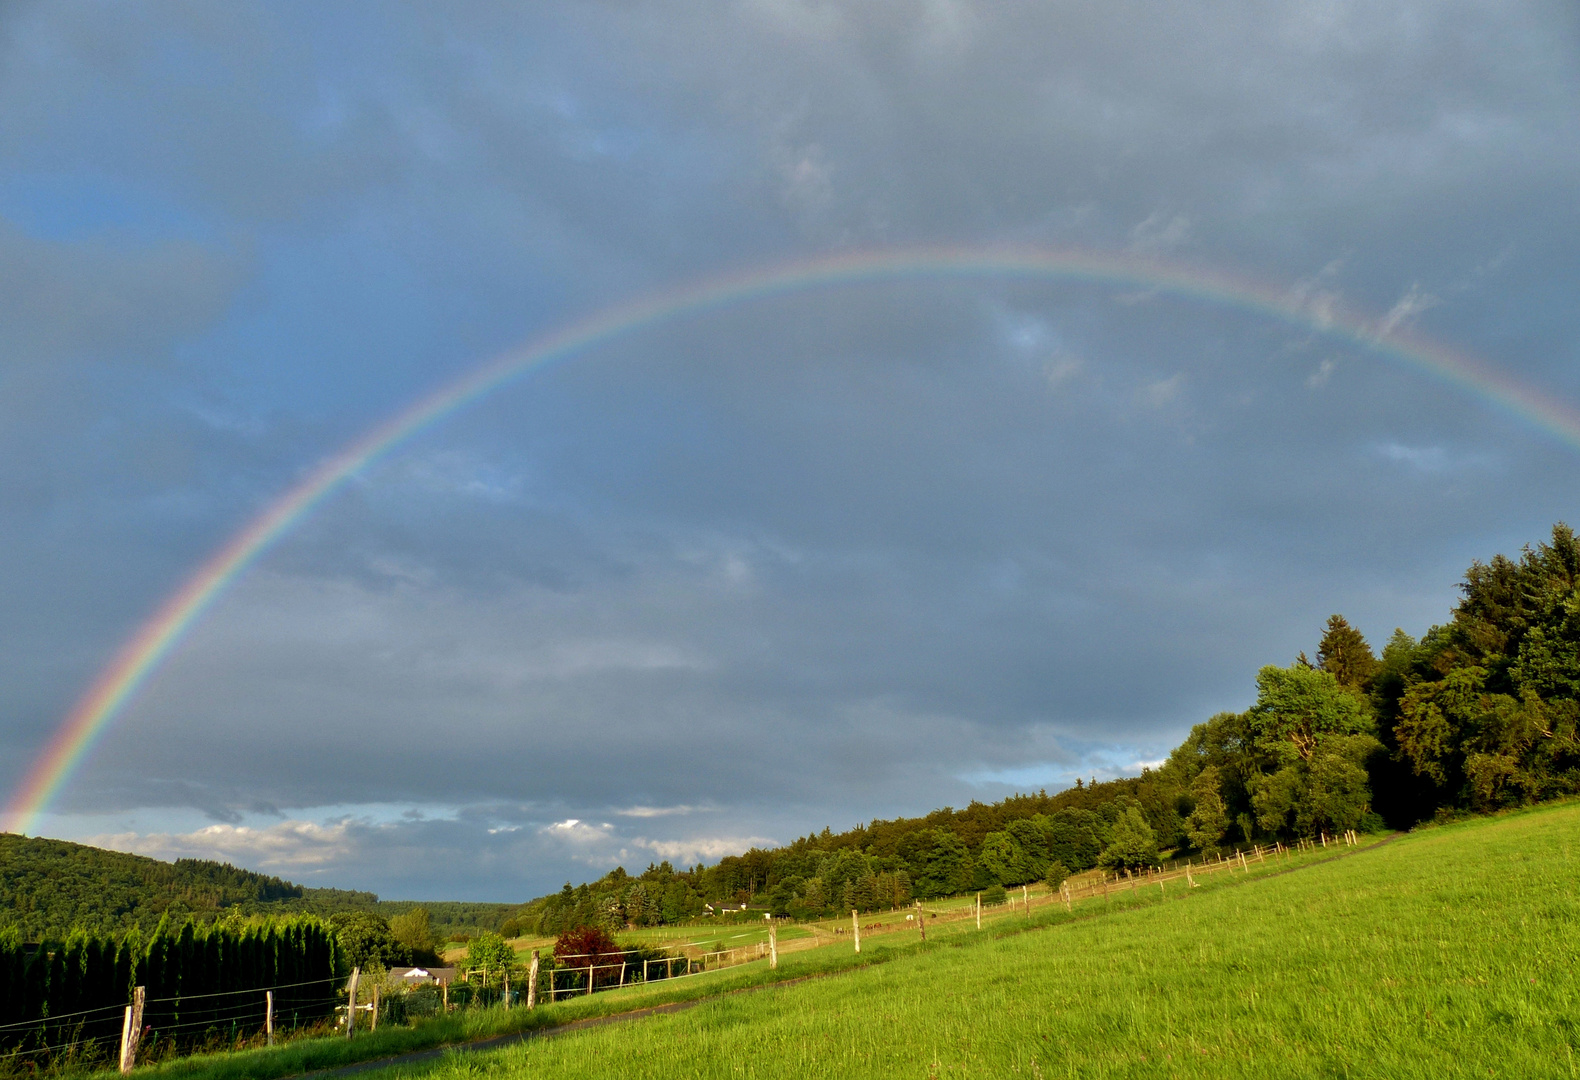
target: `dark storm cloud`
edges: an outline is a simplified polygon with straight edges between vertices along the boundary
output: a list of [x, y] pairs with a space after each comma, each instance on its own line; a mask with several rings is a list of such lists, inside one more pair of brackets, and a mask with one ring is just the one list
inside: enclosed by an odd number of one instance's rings
[[[59, 802], [55, 829], [163, 854], [211, 853], [313, 881], [433, 896], [422, 877], [390, 869], [447, 860], [453, 889], [508, 899], [619, 862], [688, 861], [818, 828], [1139, 767], [1216, 709], [1246, 705], [1256, 667], [1311, 648], [1322, 618], [1341, 609], [1374, 638], [1444, 618], [1465, 564], [1535, 538], [1572, 507], [1573, 452], [1458, 390], [1330, 336], [1133, 287], [965, 281], [883, 284], [764, 300], [640, 334], [508, 388], [418, 438], [321, 507], [236, 586], [145, 690]], [[697, 274], [872, 244], [1079, 243], [1210, 266], [1441, 338], [1561, 395], [1580, 396], [1574, 293], [1577, 17], [1571, 5], [1278, 5], [830, 4], [758, 0], [737, 4], [459, 5], [394, 14], [314, 7], [9, 8], [0, 71], [0, 344], [5, 348], [3, 499], [6, 783], [130, 628], [210, 549], [338, 444], [496, 350], [613, 300]]]

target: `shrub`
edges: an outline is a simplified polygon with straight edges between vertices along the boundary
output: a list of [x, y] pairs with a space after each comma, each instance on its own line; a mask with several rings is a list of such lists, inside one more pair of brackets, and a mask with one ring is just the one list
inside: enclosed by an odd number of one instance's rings
[[1000, 884], [993, 884], [983, 891], [982, 898], [984, 904], [997, 905], [1004, 904], [1007, 900], [1007, 894], [1005, 888]]

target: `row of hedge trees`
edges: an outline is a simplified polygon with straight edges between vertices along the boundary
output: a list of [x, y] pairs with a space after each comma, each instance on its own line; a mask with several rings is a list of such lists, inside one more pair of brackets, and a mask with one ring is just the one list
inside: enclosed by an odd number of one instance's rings
[[264, 923], [202, 925], [164, 920], [146, 937], [135, 930], [119, 938], [76, 931], [65, 940], [26, 944], [14, 928], [0, 933], [0, 1051], [38, 1051], [75, 1044], [79, 1050], [115, 1043], [120, 1038], [123, 1010], [136, 986], [146, 987], [144, 1022], [152, 1038], [189, 1046], [220, 1033], [257, 1030], [264, 1024], [264, 989], [274, 988], [275, 1023], [282, 1028], [318, 1023], [334, 1016], [341, 962], [334, 929], [314, 916]]

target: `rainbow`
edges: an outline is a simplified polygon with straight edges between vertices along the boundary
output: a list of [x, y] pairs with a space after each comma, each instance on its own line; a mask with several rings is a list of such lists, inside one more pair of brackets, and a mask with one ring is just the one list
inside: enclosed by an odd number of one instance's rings
[[1010, 279], [1061, 280], [1144, 289], [1246, 310], [1352, 342], [1430, 374], [1509, 411], [1580, 449], [1580, 412], [1469, 357], [1432, 342], [1340, 311], [1315, 309], [1298, 294], [1214, 272], [1126, 254], [1075, 249], [933, 247], [854, 252], [755, 269], [700, 281], [602, 310], [484, 364], [391, 417], [319, 465], [213, 554], [123, 645], [62, 722], [7, 803], [0, 830], [26, 832], [83, 761], [95, 743], [163, 661], [230, 585], [273, 543], [350, 478], [417, 433], [516, 378], [652, 326], [736, 304], [800, 291], [888, 281], [955, 279]]

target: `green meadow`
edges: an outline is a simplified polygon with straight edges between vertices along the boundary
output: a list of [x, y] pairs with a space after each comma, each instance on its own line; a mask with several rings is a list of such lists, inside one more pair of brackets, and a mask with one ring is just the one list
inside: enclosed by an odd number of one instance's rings
[[[1580, 1034], [1580, 869], [1575, 852], [1580, 806], [1567, 805], [1427, 829], [1326, 862], [1319, 851], [1282, 874], [1272, 866], [1248, 877], [1216, 875], [1199, 889], [1161, 902], [1146, 892], [1078, 905], [1074, 917], [1046, 909], [1031, 919], [1000, 913], [979, 933], [968, 923], [940, 923], [925, 947], [877, 937], [867, 966], [803, 982], [714, 997], [686, 1010], [380, 1071], [381, 1080], [536, 1076], [707, 1077], [1313, 1077], [1571, 1076]], [[817, 968], [821, 949], [787, 957], [780, 975]]]

